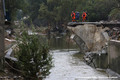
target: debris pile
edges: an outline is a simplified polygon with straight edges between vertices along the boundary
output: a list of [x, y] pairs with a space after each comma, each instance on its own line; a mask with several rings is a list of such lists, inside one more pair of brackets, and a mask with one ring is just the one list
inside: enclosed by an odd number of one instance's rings
[[119, 40], [120, 40], [120, 28], [119, 27], [115, 27], [109, 30], [106, 30], [106, 31], [108, 34], [110, 38], [110, 39]]

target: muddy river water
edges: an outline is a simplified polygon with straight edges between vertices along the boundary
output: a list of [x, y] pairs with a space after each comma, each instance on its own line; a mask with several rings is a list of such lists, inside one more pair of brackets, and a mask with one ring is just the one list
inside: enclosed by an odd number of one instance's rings
[[54, 67], [51, 67], [53, 68], [49, 71], [51, 72], [49, 76], [46, 76], [48, 77], [44, 80], [114, 80], [114, 78], [110, 77], [109, 77], [107, 73], [103, 71], [99, 71], [93, 68], [86, 64], [83, 60], [83, 55], [85, 54], [81, 54], [78, 49], [74, 46], [74, 48], [71, 44], [68, 50], [68, 45], [66, 41], [63, 40], [66, 38], [54, 38], [54, 40], [50, 40], [53, 42], [51, 42], [51, 46], [52, 48], [54, 44], [54, 50], [53, 48], [50, 52], [53, 56], [53, 63]]

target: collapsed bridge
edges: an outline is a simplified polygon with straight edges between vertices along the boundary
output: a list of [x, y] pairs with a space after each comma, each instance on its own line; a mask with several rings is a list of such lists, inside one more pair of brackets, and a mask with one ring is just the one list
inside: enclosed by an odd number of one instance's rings
[[78, 45], [80, 49], [80, 52], [83, 53], [94, 53], [98, 55], [95, 58], [96, 62], [96, 66], [100, 68], [105, 68], [105, 69], [109, 68], [114, 71], [120, 74], [120, 70], [119, 68], [120, 62], [119, 64], [120, 60], [120, 48], [119, 50], [120, 44], [120, 22], [69, 22], [67, 26], [68, 29], [75, 35], [73, 39]]

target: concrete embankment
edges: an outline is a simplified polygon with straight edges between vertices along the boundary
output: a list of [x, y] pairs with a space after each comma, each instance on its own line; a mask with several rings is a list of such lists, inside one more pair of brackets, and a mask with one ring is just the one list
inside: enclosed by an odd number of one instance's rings
[[120, 41], [115, 40], [111, 40], [109, 43], [108, 51], [109, 55], [108, 53], [109, 59], [108, 63], [109, 61], [109, 68], [116, 72], [120, 74], [120, 65], [119, 67], [120, 63]]

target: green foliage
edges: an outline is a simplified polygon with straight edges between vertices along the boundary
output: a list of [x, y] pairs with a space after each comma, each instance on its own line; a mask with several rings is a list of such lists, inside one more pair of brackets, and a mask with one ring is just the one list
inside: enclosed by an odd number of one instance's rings
[[112, 20], [120, 20], [120, 8], [116, 8], [112, 10], [109, 15], [109, 19]]
[[72, 0], [47, 0], [47, 1], [46, 5], [45, 2], [43, 7], [43, 2], [41, 5], [39, 11], [39, 19], [44, 19], [46, 23], [47, 22], [49, 25], [53, 26], [57, 26], [55, 25], [60, 26], [61, 26], [61, 24], [65, 23], [69, 21], [70, 21], [71, 17], [70, 19], [71, 10], [72, 10], [71, 6]]
[[89, 21], [97, 21], [104, 20], [108, 20], [108, 16], [111, 10], [115, 7], [116, 7], [116, 3], [115, 2], [117, 1], [113, 0], [90, 0], [86, 3], [86, 7], [85, 5], [84, 10], [88, 12], [88, 17]]
[[26, 13], [27, 13], [27, 9], [26, 9], [28, 6], [27, 0], [5, 0], [5, 6], [6, 4], [5, 8], [6, 6], [6, 11], [9, 11], [12, 21], [16, 19], [17, 13], [20, 9], [21, 10]]
[[16, 56], [18, 59], [17, 65], [18, 69], [19, 69], [23, 72], [21, 74], [25, 79], [26, 80], [36, 80], [44, 78], [48, 75], [49, 75], [50, 72], [49, 71], [52, 66], [52, 57], [49, 53], [49, 48], [45, 40], [41, 39], [43, 38], [35, 35], [31, 35], [31, 36], [26, 33], [28, 32], [23, 32], [21, 36], [20, 38], [19, 36], [18, 43], [18, 50], [16, 52], [17, 56]]
[[[82, 16], [81, 16], [83, 12], [83, 11], [87, 11], [88, 15], [88, 21], [93, 21], [108, 20], [108, 17], [113, 14], [114, 9], [119, 8], [120, 8], [120, 0], [19, 0], [21, 1], [17, 0], [9, 0], [10, 4], [11, 4], [10, 9], [14, 13], [16, 9], [22, 9], [24, 13], [25, 16], [25, 13], [28, 17], [29, 16], [30, 21], [32, 21], [34, 25], [41, 26], [46, 26], [50, 25], [54, 27], [56, 26], [61, 27], [62, 24], [65, 24], [69, 22], [70, 20], [71, 22], [71, 16], [70, 16], [72, 11], [79, 11], [80, 13], [80, 21], [82, 21]], [[113, 19], [115, 18], [110, 18]], [[28, 21], [29, 23], [29, 20]]]
[[[49, 21], [49, 24], [54, 24], [60, 26], [58, 25], [62, 26], [59, 24], [63, 24], [68, 22], [71, 21], [71, 17], [70, 15], [72, 11], [79, 11], [80, 13], [80, 19], [82, 22], [82, 18], [81, 16], [83, 12], [83, 11], [87, 11], [88, 15], [88, 21], [93, 21], [108, 20], [108, 15], [110, 14], [111, 10], [112, 10], [116, 7], [117, 7], [118, 2], [116, 1], [118, 0], [47, 0], [47, 3], [40, 7], [39, 12], [39, 19], [41, 19], [41, 18], [47, 22]], [[41, 10], [44, 8], [44, 11]], [[42, 12], [46, 12], [47, 13], [42, 13]], [[43, 5], [43, 4], [44, 3], [40, 4]], [[47, 15], [47, 19], [46, 17]], [[46, 19], [48, 20], [45, 20]]]

